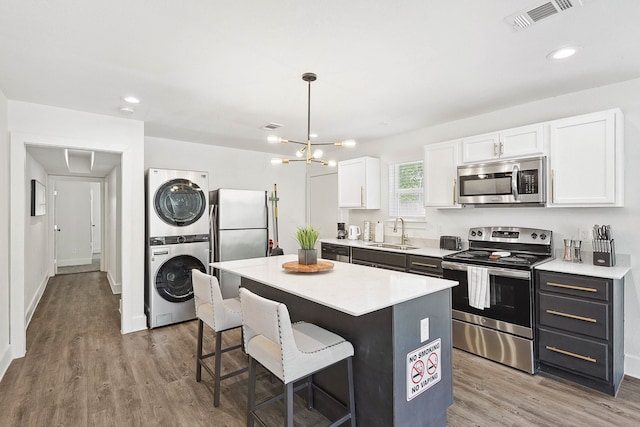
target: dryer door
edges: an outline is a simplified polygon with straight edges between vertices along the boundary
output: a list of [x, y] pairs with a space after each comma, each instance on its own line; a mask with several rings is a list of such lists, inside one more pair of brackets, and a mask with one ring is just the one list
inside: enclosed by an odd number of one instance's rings
[[196, 222], [206, 212], [206, 196], [200, 187], [195, 183], [186, 179], [174, 179], [164, 183], [157, 191], [154, 198], [154, 208], [158, 216], [167, 224], [180, 227], [190, 225]]
[[205, 267], [201, 261], [194, 257], [189, 255], [180, 255], [167, 260], [158, 270], [155, 280], [155, 286], [157, 291], [162, 298], [171, 302], [183, 302], [194, 298], [191, 274], [191, 269], [197, 269], [206, 273]]

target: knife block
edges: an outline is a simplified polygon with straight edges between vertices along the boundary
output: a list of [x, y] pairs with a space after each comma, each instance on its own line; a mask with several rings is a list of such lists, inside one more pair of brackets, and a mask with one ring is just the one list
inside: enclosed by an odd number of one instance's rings
[[594, 265], [610, 267], [615, 266], [615, 246], [613, 238], [612, 240], [594, 240], [593, 244], [594, 248], [593, 257], [593, 263]]

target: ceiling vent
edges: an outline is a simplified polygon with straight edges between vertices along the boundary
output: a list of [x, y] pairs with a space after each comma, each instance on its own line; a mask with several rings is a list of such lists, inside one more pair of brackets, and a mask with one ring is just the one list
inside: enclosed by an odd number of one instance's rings
[[263, 130], [274, 130], [279, 128], [283, 126], [282, 124], [274, 123], [272, 122], [267, 124], [262, 127]]
[[509, 16], [504, 20], [512, 27], [517, 30], [525, 29], [541, 20], [568, 10], [576, 6], [581, 6], [589, 0], [553, 0], [537, 3], [524, 10]]

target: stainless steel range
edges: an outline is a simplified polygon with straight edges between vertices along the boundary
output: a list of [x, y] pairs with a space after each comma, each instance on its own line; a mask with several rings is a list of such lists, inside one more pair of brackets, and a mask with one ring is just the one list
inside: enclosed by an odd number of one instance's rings
[[[459, 281], [459, 286], [452, 288], [453, 346], [458, 348], [533, 374], [534, 370], [534, 302], [533, 267], [552, 258], [552, 232], [547, 230], [513, 227], [481, 227], [469, 229], [469, 250], [445, 256], [442, 265], [444, 278]], [[479, 306], [476, 300], [478, 288], [485, 292], [486, 302]], [[483, 278], [485, 286], [481, 287]]]

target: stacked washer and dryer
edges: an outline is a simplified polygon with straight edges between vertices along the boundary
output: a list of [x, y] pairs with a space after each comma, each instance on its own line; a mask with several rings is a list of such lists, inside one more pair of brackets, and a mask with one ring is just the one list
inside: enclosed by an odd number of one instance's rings
[[153, 328], [189, 320], [196, 318], [191, 272], [194, 268], [204, 272], [208, 272], [209, 251], [208, 172], [157, 169], [151, 168], [146, 173], [146, 252], [145, 287], [145, 310], [149, 327]]

